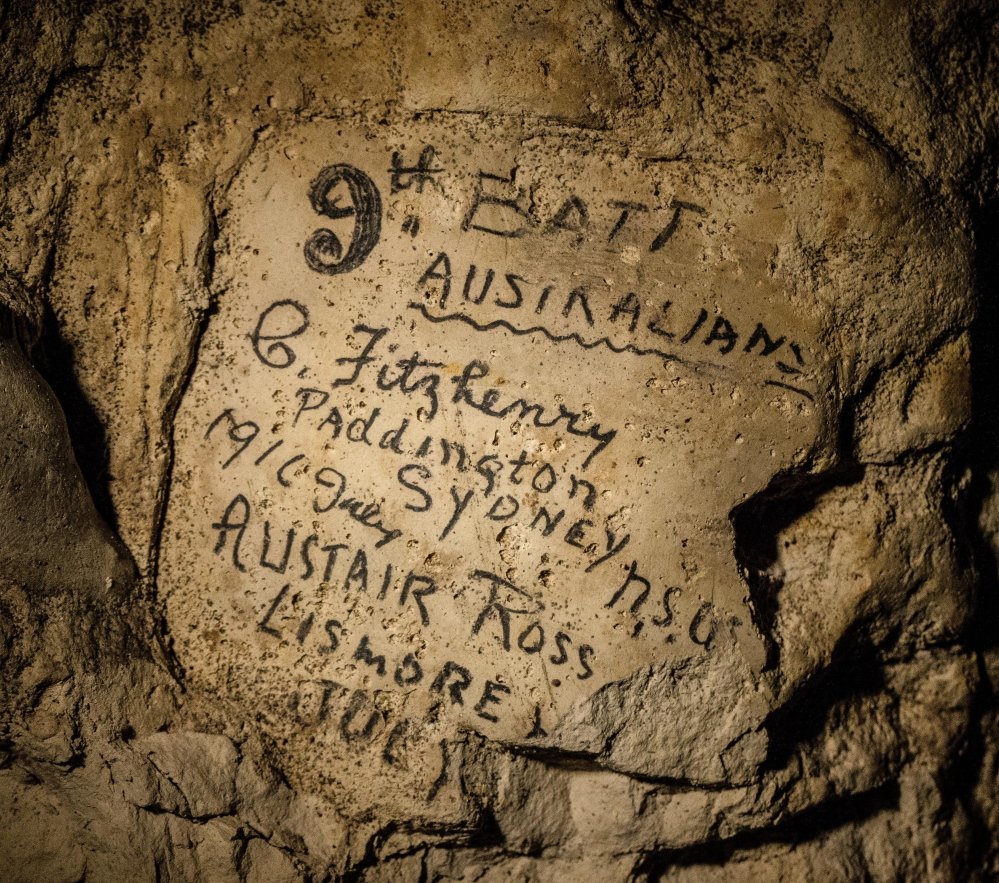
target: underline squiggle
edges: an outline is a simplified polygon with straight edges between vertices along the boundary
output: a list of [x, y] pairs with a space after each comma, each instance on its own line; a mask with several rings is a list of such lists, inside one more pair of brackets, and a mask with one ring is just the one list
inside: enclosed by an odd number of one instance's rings
[[[410, 301], [407, 307], [418, 311], [429, 321], [435, 324], [441, 324], [453, 321], [459, 321], [482, 333], [502, 327], [518, 337], [539, 333], [556, 343], [571, 341], [588, 350], [603, 346], [616, 354], [629, 353], [640, 356], [655, 355], [667, 361], [677, 362], [688, 366], [695, 370], [701, 370], [702, 366], [685, 360], [678, 356], [655, 348], [642, 348], [629, 344], [622, 346], [616, 346], [606, 337], [587, 342], [577, 333], [558, 335], [542, 326], [535, 326], [525, 329], [517, 328], [505, 319], [499, 319], [483, 324], [462, 313], [452, 313], [441, 316], [434, 316], [423, 304]], [[768, 380], [764, 384], [782, 388], [800, 394], [813, 403], [815, 398], [808, 391], [781, 382]], [[704, 367], [718, 370], [717, 366], [709, 365]]]

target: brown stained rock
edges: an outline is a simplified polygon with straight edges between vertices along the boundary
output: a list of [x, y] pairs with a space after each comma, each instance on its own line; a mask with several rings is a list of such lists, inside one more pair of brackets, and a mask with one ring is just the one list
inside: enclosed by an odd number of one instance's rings
[[303, 878], [287, 854], [269, 845], [261, 839], [252, 839], [247, 845], [242, 859], [241, 868], [245, 876], [246, 883], [299, 883]]
[[85, 867], [84, 853], [81, 842], [80, 821], [60, 798], [59, 794], [15, 770], [5, 770], [0, 776], [0, 806], [3, 812], [4, 824], [0, 839], [0, 848], [4, 857], [7, 879], [24, 883], [44, 879], [69, 883], [79, 880]]
[[198, 733], [154, 733], [135, 746], [145, 753], [161, 777], [167, 780], [180, 795], [179, 806], [161, 805], [168, 811], [196, 819], [225, 815], [232, 812], [236, 797], [236, 774], [238, 755], [232, 743], [223, 736], [214, 736]]
[[656, 779], [667, 779], [695, 785], [741, 785], [753, 781], [767, 755], [767, 735], [762, 726], [769, 704], [728, 635], [719, 635], [717, 654], [672, 665], [659, 665], [609, 686], [564, 717], [545, 747], [594, 756], [610, 768]]
[[[613, 3], [161, 2], [11, 3], [0, 5], [0, 65], [9, 94], [0, 116], [0, 861], [22, 881], [428, 881], [973, 880], [996, 870], [995, 670], [989, 626], [999, 505], [984, 427], [978, 302], [988, 285], [986, 216], [996, 149], [994, 3]], [[410, 354], [435, 382], [388, 384]]]

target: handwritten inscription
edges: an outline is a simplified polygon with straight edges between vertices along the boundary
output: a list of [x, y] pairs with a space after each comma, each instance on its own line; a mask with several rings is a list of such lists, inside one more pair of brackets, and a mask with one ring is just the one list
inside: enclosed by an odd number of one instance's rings
[[[505, 238], [518, 238], [532, 232], [568, 231], [582, 236], [591, 230], [591, 214], [585, 201], [575, 194], [569, 195], [547, 222], [538, 219], [530, 212], [528, 191], [526, 187], [518, 185], [515, 172], [508, 177], [480, 171], [471, 205], [461, 224], [461, 230], [472, 230]], [[648, 247], [649, 252], [655, 252], [664, 247], [677, 230], [684, 212], [705, 214], [705, 207], [675, 198], [654, 211], [667, 213], [668, 219], [655, 235]], [[613, 241], [625, 228], [631, 217], [637, 213], [648, 214], [654, 210], [646, 203], [610, 199], [605, 205], [614, 212], [614, 220], [605, 231], [607, 243]]]
[[[480, 289], [476, 283], [477, 267], [473, 264], [467, 269], [462, 290], [461, 304], [482, 305], [493, 289], [492, 306], [521, 311], [528, 316], [526, 327], [518, 327], [504, 318], [482, 323], [463, 312], [434, 314], [424, 302], [409, 302], [408, 307], [418, 311], [429, 321], [435, 323], [458, 321], [477, 331], [488, 331], [501, 327], [516, 335], [540, 334], [555, 342], [570, 341], [585, 349], [604, 347], [616, 354], [652, 355], [666, 360], [682, 360], [675, 351], [661, 348], [670, 344], [684, 346], [696, 341], [723, 356], [732, 352], [740, 341], [740, 334], [723, 314], [711, 318], [708, 310], [702, 306], [693, 320], [673, 324], [676, 311], [672, 300], [664, 300], [651, 311], [653, 318], [644, 322], [642, 300], [635, 292], [629, 292], [612, 303], [599, 303], [593, 292], [582, 286], [570, 289], [553, 284], [531, 284], [522, 276], [512, 273], [500, 274], [505, 281], [492, 288], [498, 273], [493, 269], [486, 270]], [[742, 337], [745, 341], [742, 351], [765, 359], [778, 353], [787, 345], [793, 365], [775, 357], [771, 362], [779, 373], [788, 378], [803, 376], [805, 364], [800, 346], [782, 336], [774, 338], [762, 322], [757, 322], [752, 332]], [[662, 342], [652, 346], [639, 346], [632, 343], [614, 344], [608, 335], [588, 340], [580, 332], [558, 333], [529, 315], [543, 316], [556, 312], [576, 325], [591, 328], [602, 324], [610, 334], [619, 323], [632, 336], [640, 328]], [[418, 280], [417, 290], [443, 312], [447, 309], [452, 287], [451, 262], [446, 252], [441, 252]], [[763, 383], [782, 387], [813, 401], [813, 395], [809, 391], [782, 381], [767, 379]]]
[[418, 804], [442, 800], [452, 784], [452, 743], [464, 729], [517, 742], [550, 738], [564, 714], [604, 686], [658, 661], [712, 653], [725, 633], [752, 641], [742, 584], [732, 558], [729, 512], [788, 465], [811, 436], [820, 357], [772, 278], [770, 230], [779, 228], [782, 208], [770, 195], [740, 217], [721, 184], [704, 187], [693, 174], [642, 166], [554, 135], [536, 141], [487, 143], [469, 129], [467, 151], [426, 120], [405, 133], [314, 123], [250, 165], [234, 185], [225, 271], [234, 280], [213, 317], [178, 419], [177, 465], [165, 531], [163, 581], [179, 657], [195, 681], [247, 712], [282, 750], [290, 775], [328, 783], [362, 805], [407, 791]]
[[[313, 183], [310, 193], [310, 201], [316, 212], [332, 220], [353, 218], [353, 225], [346, 249], [335, 232], [326, 228], [319, 229], [310, 236], [305, 245], [305, 259], [311, 269], [324, 274], [333, 275], [347, 273], [356, 269], [363, 263], [379, 240], [382, 210], [380, 194], [374, 182], [363, 172], [349, 165], [337, 164], [323, 169]], [[339, 185], [345, 185], [349, 193], [350, 205], [340, 205], [341, 195], [337, 194]]]
[[[297, 581], [339, 585], [347, 598], [360, 593], [410, 609], [422, 627], [431, 627], [440, 614], [434, 612], [441, 588], [431, 574], [403, 567], [377, 552], [412, 534], [386, 524], [381, 503], [359, 497], [348, 474], [322, 459], [285, 451], [286, 438], [261, 440], [260, 422], [239, 418], [233, 408], [226, 408], [209, 423], [203, 438], [225, 438], [218, 452], [219, 469], [227, 470], [244, 457], [256, 467], [270, 472], [277, 487], [305, 492], [296, 498], [314, 516], [334, 516], [327, 532], [306, 532], [268, 518], [244, 493], [235, 494], [211, 526], [217, 532], [213, 550], [238, 572], [269, 571]], [[409, 461], [396, 471], [397, 499], [406, 511], [430, 518], [440, 506], [432, 468], [450, 466], [457, 477], [475, 476], [477, 485], [452, 484], [443, 505], [447, 517], [437, 539], [447, 539], [474, 499], [492, 500], [484, 517], [491, 522], [510, 524], [522, 507], [517, 491], [550, 496], [563, 481], [551, 463], [532, 459], [525, 450], [505, 460], [492, 453], [473, 460], [461, 443], [427, 435], [415, 450], [401, 448], [410, 417], [386, 430], [375, 428], [379, 408], [352, 419], [346, 406], [329, 405], [331, 391], [299, 387], [291, 427], [301, 439], [313, 431], [328, 440], [379, 448]], [[546, 608], [541, 598], [500, 574], [476, 567], [465, 574], [462, 591], [489, 586], [482, 604], [463, 611], [469, 639], [492, 637], [504, 651], [538, 656], [549, 646], [548, 664], [558, 667], [576, 658], [575, 679], [591, 679], [597, 652], [592, 645], [573, 636], [571, 625], [548, 624], [537, 617]], [[618, 536], [606, 521], [603, 542], [591, 542], [598, 488], [572, 473], [565, 482], [566, 498], [584, 517], [566, 518], [566, 507], [536, 506], [536, 514], [524, 525], [529, 531], [576, 549], [585, 561], [583, 572], [589, 574], [625, 551], [632, 535]], [[648, 624], [667, 629], [674, 625], [674, 604], [682, 589], [667, 585], [652, 597], [652, 583], [637, 559], [632, 559], [625, 574], [606, 581], [604, 608], [627, 610], [635, 620], [630, 635], [635, 639]], [[318, 651], [328, 655], [341, 648], [343, 620], [311, 611], [290, 631], [301, 646], [315, 630], [320, 642]], [[286, 635], [273, 623], [294, 584], [285, 582], [258, 621], [258, 630], [280, 640]], [[709, 649], [716, 625], [701, 626], [713, 607], [708, 605], [697, 611], [689, 629], [691, 641]], [[383, 677], [390, 675], [384, 656], [370, 654], [371, 634], [362, 635], [351, 659], [362, 659]], [[330, 381], [331, 390], [356, 384], [365, 356], [334, 360], [354, 367], [350, 375]], [[396, 672], [409, 671], [407, 684], [422, 682], [423, 662], [413, 653], [397, 665]], [[346, 517], [364, 528], [361, 543], [337, 542]], [[440, 662], [442, 669], [468, 671], [460, 662], [450, 659]], [[497, 710], [475, 712], [485, 721], [499, 722]], [[468, 405], [464, 395], [450, 398], [449, 405]], [[385, 336], [368, 331], [368, 345]]]

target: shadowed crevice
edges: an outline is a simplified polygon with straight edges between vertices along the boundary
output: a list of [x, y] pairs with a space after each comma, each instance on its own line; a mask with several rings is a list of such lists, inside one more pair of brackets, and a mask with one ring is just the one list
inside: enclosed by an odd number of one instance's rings
[[107, 429], [77, 380], [78, 372], [72, 346], [61, 336], [55, 316], [47, 308], [35, 366], [53, 391], [63, 410], [76, 459], [98, 512], [115, 534], [119, 535], [119, 523], [110, 488], [110, 450]]
[[849, 463], [836, 470], [813, 476], [778, 476], [769, 487], [733, 509], [730, 516], [735, 538], [735, 556], [739, 570], [748, 586], [754, 621], [767, 645], [767, 671], [779, 670], [779, 649], [774, 632], [779, 604], [779, 594], [783, 584], [777, 569], [780, 556], [780, 536], [796, 521], [812, 510], [821, 496], [834, 488], [858, 483], [864, 477], [860, 465]]
[[[967, 639], [969, 648], [979, 653], [980, 685], [975, 695], [972, 714], [975, 724], [969, 728], [968, 744], [954, 765], [950, 782], [952, 792], [971, 810], [972, 826], [968, 861], [981, 863], [996, 852], [995, 831], [990, 831], [973, 798], [976, 781], [988, 768], [990, 747], [997, 735], [987, 730], [999, 712], [999, 698], [987, 673], [982, 655], [999, 649], [999, 559], [994, 537], [990, 537], [986, 520], [991, 498], [996, 492], [992, 477], [999, 479], [999, 343], [999, 252], [994, 245], [999, 239], [999, 198], [993, 195], [971, 209], [974, 235], [977, 313], [971, 332], [972, 422], [954, 468], [955, 474], [966, 468], [970, 476], [962, 495], [949, 503], [947, 515], [955, 535], [966, 540], [966, 565], [975, 569], [978, 593]], [[995, 181], [999, 159], [990, 155], [973, 178], [983, 181]]]
[[890, 782], [878, 788], [859, 794], [853, 794], [833, 799], [796, 814], [781, 822], [766, 829], [742, 833], [724, 840], [700, 844], [691, 847], [654, 853], [646, 858], [635, 876], [640, 880], [644, 874], [649, 883], [657, 883], [670, 868], [700, 865], [722, 867], [743, 851], [757, 850], [769, 844], [791, 846], [821, 839], [844, 826], [859, 825], [883, 812], [898, 811], [900, 792], [897, 782]]

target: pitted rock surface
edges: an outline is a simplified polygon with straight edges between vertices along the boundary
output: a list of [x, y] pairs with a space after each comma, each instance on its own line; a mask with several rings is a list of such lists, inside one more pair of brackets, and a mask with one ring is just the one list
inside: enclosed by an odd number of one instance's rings
[[0, 8], [0, 60], [11, 98], [0, 111], [0, 501], [0, 817], [0, 855], [15, 880], [351, 881], [990, 880], [996, 866], [996, 524], [991, 279], [995, 278], [996, 10], [991, 3], [652, 3], [283, 2], [11, 3]]

